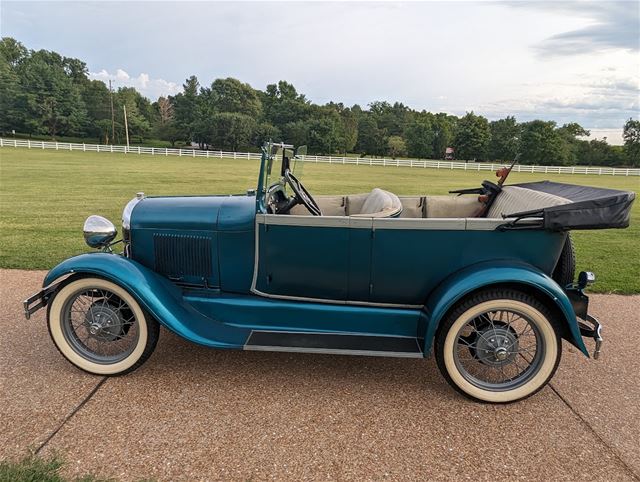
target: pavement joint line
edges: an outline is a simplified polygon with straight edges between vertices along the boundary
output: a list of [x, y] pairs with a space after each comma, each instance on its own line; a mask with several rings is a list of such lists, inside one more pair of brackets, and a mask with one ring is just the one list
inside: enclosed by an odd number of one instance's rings
[[64, 426], [68, 422], [95, 394], [106, 381], [108, 377], [104, 376], [89, 393], [74, 409], [60, 424], [46, 439], [35, 451], [34, 454], [38, 455], [40, 452], [53, 438]]
[[612, 446], [603, 439], [586, 419], [576, 410], [573, 407], [565, 397], [561, 395], [558, 389], [551, 383], [548, 384], [551, 389], [560, 399], [579, 419], [598, 440], [606, 447], [631, 475], [635, 479], [640, 481], [640, 475], [635, 472], [622, 458]]

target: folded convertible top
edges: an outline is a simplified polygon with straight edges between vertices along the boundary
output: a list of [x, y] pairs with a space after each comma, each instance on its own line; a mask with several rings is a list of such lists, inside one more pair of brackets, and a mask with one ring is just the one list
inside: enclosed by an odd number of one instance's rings
[[635, 198], [635, 192], [630, 192], [604, 188], [566, 184], [547, 181], [527, 183], [512, 185], [517, 187], [548, 194], [557, 197], [562, 204], [511, 214], [510, 217], [543, 217], [543, 229], [558, 231], [587, 229], [625, 228], [629, 226], [631, 207]]

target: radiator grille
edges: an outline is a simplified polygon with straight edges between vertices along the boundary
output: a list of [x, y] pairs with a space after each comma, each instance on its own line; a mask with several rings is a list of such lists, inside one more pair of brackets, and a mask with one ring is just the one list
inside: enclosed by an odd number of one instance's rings
[[205, 236], [156, 233], [154, 237], [155, 267], [156, 271], [170, 277], [183, 279], [188, 278], [196, 278], [200, 280], [212, 278], [212, 238]]

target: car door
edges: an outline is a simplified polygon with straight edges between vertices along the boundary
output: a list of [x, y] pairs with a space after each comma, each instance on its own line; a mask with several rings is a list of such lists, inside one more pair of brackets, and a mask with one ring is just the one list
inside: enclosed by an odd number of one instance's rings
[[336, 216], [305, 216], [258, 214], [256, 230], [257, 241], [256, 260], [252, 290], [258, 294], [275, 297], [344, 302], [348, 299], [349, 241], [349, 218]]

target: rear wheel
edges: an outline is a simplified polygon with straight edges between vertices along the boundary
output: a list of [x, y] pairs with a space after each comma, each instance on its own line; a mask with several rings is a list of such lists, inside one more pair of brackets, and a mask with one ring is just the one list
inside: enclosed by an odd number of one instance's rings
[[450, 385], [467, 397], [484, 402], [503, 403], [516, 401], [527, 397], [538, 391], [550, 380], [558, 366], [561, 355], [561, 338], [552, 316], [548, 309], [536, 299], [517, 290], [492, 289], [475, 294], [459, 303], [444, 320], [436, 336], [436, 360], [441, 372]]
[[49, 304], [48, 317], [49, 332], [57, 348], [66, 359], [79, 368], [93, 374], [106, 375], [118, 375], [133, 371], [145, 362], [154, 350], [159, 336], [159, 325], [155, 320], [146, 314], [135, 299], [122, 287], [101, 278], [81, 278], [64, 285]]
[[568, 234], [560, 256], [552, 275], [552, 277], [562, 288], [574, 282], [573, 281], [575, 276], [576, 261], [575, 250], [570, 233]]

